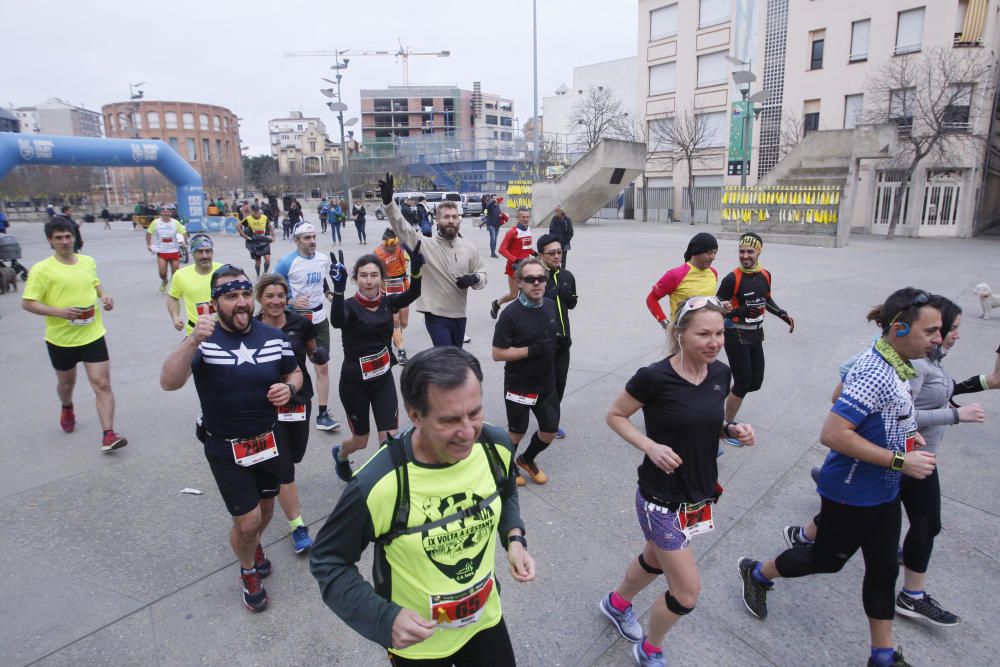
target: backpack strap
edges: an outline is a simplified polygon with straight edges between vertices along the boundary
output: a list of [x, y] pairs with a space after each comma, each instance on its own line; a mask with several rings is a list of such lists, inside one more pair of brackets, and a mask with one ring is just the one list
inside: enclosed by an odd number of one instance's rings
[[743, 273], [738, 266], [733, 272], [734, 276], [734, 283], [733, 292], [730, 301], [734, 310], [739, 307], [739, 289]]

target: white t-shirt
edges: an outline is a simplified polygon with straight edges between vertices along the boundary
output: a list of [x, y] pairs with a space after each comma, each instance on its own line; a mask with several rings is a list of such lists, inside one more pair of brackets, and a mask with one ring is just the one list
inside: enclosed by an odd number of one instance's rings
[[149, 224], [147, 231], [151, 236], [150, 243], [154, 251], [158, 253], [174, 253], [179, 252], [178, 240], [178, 236], [184, 234], [186, 230], [176, 219], [171, 219], [167, 222], [163, 222], [162, 218], [158, 218]]
[[328, 257], [321, 253], [317, 253], [311, 258], [305, 258], [296, 250], [283, 258], [275, 265], [275, 272], [285, 277], [289, 285], [291, 302], [303, 295], [308, 296], [308, 307], [313, 310], [312, 320], [315, 325], [327, 319], [326, 305], [327, 301], [324, 295], [324, 280], [328, 273], [330, 261]]

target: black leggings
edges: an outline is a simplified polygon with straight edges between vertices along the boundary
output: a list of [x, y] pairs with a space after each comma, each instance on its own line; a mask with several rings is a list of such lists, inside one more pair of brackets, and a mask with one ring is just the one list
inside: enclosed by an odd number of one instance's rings
[[732, 393], [742, 399], [747, 393], [759, 390], [763, 382], [765, 366], [765, 361], [762, 341], [754, 343], [741, 343], [736, 334], [732, 333], [727, 330], [725, 334], [724, 345], [733, 379]]
[[568, 374], [570, 363], [570, 351], [569, 347], [562, 347], [556, 349], [555, 361], [556, 383], [556, 390], [560, 403], [563, 399], [567, 382]]
[[821, 497], [821, 508], [817, 523], [817, 535], [814, 545], [798, 546], [787, 550], [777, 557], [775, 566], [782, 577], [793, 578], [818, 573], [837, 573], [860, 547], [865, 561], [865, 571], [862, 589], [863, 606], [867, 615], [871, 619], [890, 620], [894, 617], [895, 584], [898, 574], [897, 548], [901, 527], [901, 510], [899, 500], [870, 507], [861, 507], [842, 504]]
[[376, 431], [387, 431], [394, 432], [398, 427], [398, 400], [395, 384], [391, 370], [379, 377], [366, 381], [349, 376], [346, 369], [342, 369], [339, 385], [339, 394], [353, 435], [366, 435], [370, 434], [369, 410], [374, 415]]
[[395, 667], [514, 667], [516, 663], [508, 631], [503, 618], [497, 625], [477, 633], [457, 652], [446, 658], [421, 660], [405, 658], [394, 654], [389, 654], [390, 663]]
[[910, 526], [903, 542], [903, 558], [906, 568], [917, 573], [926, 573], [933, 548], [934, 539], [941, 531], [941, 498], [938, 472], [936, 468], [933, 473], [924, 479], [917, 479], [904, 476], [901, 481], [901, 498]]

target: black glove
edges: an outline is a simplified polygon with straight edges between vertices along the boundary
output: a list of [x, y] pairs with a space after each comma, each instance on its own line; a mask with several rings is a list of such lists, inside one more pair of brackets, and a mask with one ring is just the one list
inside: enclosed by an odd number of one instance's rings
[[572, 346], [572, 341], [570, 337], [566, 335], [557, 334], [556, 339], [556, 346], [558, 350], [567, 350]]
[[479, 275], [475, 273], [471, 273], [461, 276], [456, 279], [456, 284], [459, 288], [464, 289], [477, 285], [480, 281]]
[[794, 331], [795, 325], [794, 319], [785, 311], [783, 311], [777, 316], [790, 326], [789, 334]]
[[314, 364], [323, 365], [329, 362], [330, 357], [329, 350], [324, 346], [317, 346], [312, 356], [312, 361]]
[[333, 251], [330, 251], [330, 257], [331, 263], [329, 269], [329, 275], [334, 287], [334, 291], [338, 293], [343, 294], [346, 288], [347, 278], [348, 273], [344, 261], [343, 250], [338, 250], [339, 257], [335, 257]]
[[393, 201], [394, 187], [394, 180], [391, 173], [386, 173], [384, 180], [378, 180], [378, 187], [381, 199], [384, 205], [388, 205]]
[[557, 292], [558, 296], [565, 298], [570, 298], [575, 296], [574, 291], [571, 285], [567, 282], [560, 282], [557, 288]]
[[416, 245], [412, 250], [405, 244], [402, 246], [404, 250], [410, 257], [410, 268], [411, 276], [418, 277], [425, 262], [424, 258], [420, 251], [422, 241], [419, 239]]

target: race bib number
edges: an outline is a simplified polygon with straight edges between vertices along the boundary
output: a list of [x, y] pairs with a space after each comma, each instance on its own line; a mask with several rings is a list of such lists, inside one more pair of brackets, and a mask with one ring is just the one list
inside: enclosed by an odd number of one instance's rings
[[165, 245], [172, 245], [174, 241], [173, 237], [162, 237], [161, 239], [161, 243]]
[[538, 399], [538, 393], [524, 394], [508, 391], [505, 396], [506, 400], [525, 405], [532, 406], [536, 404]]
[[199, 316], [206, 315], [215, 315], [216, 310], [213, 304], [209, 301], [210, 302], [200, 302], [196, 304], [196, 311]]
[[381, 376], [388, 372], [390, 368], [390, 355], [387, 347], [384, 347], [380, 352], [362, 357], [359, 360], [363, 380], [370, 380]]
[[96, 306], [92, 304], [89, 306], [83, 306], [77, 307], [82, 311], [78, 318], [69, 321], [71, 325], [78, 326], [85, 326], [93, 323], [95, 318]]
[[695, 504], [683, 504], [677, 514], [680, 529], [685, 535], [687, 539], [699, 534], [706, 533], [714, 530], [714, 522], [712, 512], [713, 504], [708, 500]]
[[766, 312], [766, 302], [760, 301], [762, 302], [756, 302], [752, 304], [748, 304], [750, 307], [755, 309], [760, 313], [757, 315], [753, 315], [747, 316], [744, 320], [744, 322], [750, 324], [762, 322], [764, 320]]
[[405, 277], [397, 277], [395, 278], [388, 278], [385, 282], [385, 292], [387, 295], [398, 294], [405, 292]]
[[916, 430], [907, 434], [905, 441], [905, 452], [910, 453], [916, 449]]
[[451, 594], [430, 596], [430, 607], [431, 617], [437, 624], [438, 628], [461, 628], [475, 623], [479, 618], [493, 589], [493, 579], [492, 574], [465, 590]]
[[521, 238], [522, 246], [522, 250], [532, 251], [532, 236], [524, 236]]
[[278, 421], [285, 422], [302, 422], [306, 420], [306, 404], [299, 404], [290, 403], [286, 405], [277, 407]]
[[306, 319], [311, 322], [313, 321], [313, 314], [314, 314], [312, 310], [295, 310], [296, 314], [297, 313]]
[[273, 431], [261, 435], [246, 439], [230, 441], [235, 462], [242, 467], [248, 467], [279, 456]]

